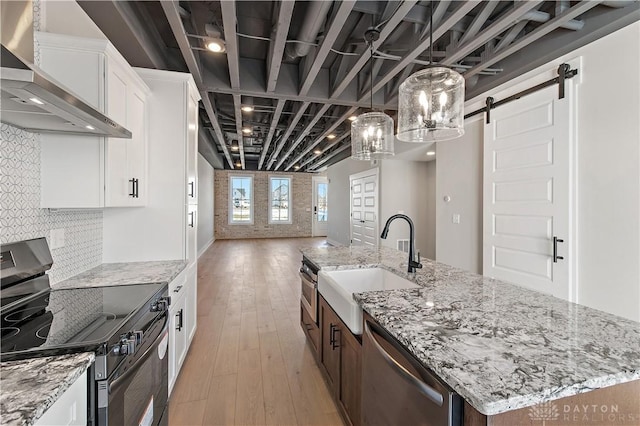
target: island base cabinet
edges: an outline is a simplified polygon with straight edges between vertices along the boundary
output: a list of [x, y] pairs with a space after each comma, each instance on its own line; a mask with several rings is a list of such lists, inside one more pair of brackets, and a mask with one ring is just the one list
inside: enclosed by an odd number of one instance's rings
[[555, 400], [491, 416], [481, 414], [466, 402], [464, 408], [464, 426], [503, 426], [526, 425], [581, 426], [609, 426], [640, 425], [640, 380], [634, 381], [594, 390], [576, 395]]
[[321, 344], [320, 359], [321, 370], [328, 384], [340, 412], [348, 423], [354, 425], [360, 425], [361, 387], [361, 343], [352, 333], [323, 298], [319, 296], [320, 333]]

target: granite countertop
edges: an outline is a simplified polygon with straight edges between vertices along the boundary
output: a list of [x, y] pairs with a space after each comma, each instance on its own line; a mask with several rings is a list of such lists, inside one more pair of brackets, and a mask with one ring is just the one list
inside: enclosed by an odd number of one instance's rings
[[54, 289], [77, 288], [127, 285], [135, 284], [169, 283], [181, 272], [186, 268], [188, 262], [183, 260], [174, 260], [170, 261], [156, 261], [140, 262], [118, 263], [106, 263], [77, 275], [54, 285]]
[[0, 378], [2, 389], [0, 396], [0, 425], [32, 425], [41, 417], [48, 408], [52, 406], [65, 391], [83, 374], [94, 361], [95, 357], [94, 353], [82, 353], [76, 354], [32, 359], [0, 363]]
[[389, 248], [337, 247], [302, 249], [303, 255], [320, 268], [326, 270], [381, 267], [419, 284], [422, 288], [358, 293], [353, 299], [428, 368], [434, 372], [476, 409], [486, 415], [493, 415], [612, 385], [640, 379], [640, 323], [507, 283], [478, 275], [434, 261], [422, 259], [423, 266], [413, 277], [406, 272], [407, 254]]

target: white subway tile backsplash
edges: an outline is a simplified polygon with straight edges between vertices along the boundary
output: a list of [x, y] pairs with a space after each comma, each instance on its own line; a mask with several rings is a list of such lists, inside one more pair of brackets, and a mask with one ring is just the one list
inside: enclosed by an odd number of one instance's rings
[[46, 236], [50, 244], [50, 230], [55, 229], [64, 229], [64, 246], [56, 249], [52, 249], [54, 264], [50, 272], [51, 283], [54, 284], [100, 264], [102, 260], [102, 229], [103, 215], [101, 210], [75, 211], [52, 211], [40, 208], [40, 139], [39, 134], [31, 133], [2, 123], [0, 130], [0, 243], [5, 243]]

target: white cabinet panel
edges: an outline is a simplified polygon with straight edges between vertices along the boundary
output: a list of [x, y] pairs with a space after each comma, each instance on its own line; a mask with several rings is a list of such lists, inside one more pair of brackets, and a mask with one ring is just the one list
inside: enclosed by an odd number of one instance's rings
[[194, 337], [197, 325], [197, 263], [189, 266], [187, 278], [186, 307], [186, 321], [188, 341], [190, 343]]
[[197, 160], [198, 150], [197, 146], [198, 130], [198, 101], [199, 100], [190, 95], [190, 101], [187, 106], [187, 153], [187, 198], [189, 204], [197, 204], [197, 175]]
[[186, 291], [181, 291], [177, 298], [172, 297], [171, 307], [169, 313], [170, 317], [169, 334], [169, 376], [168, 381], [169, 393], [171, 393], [186, 355], [187, 349], [187, 330], [184, 323], [185, 317], [185, 306], [186, 300], [185, 295]]
[[35, 423], [36, 426], [67, 425], [79, 426], [87, 424], [87, 374], [86, 372], [81, 375]]

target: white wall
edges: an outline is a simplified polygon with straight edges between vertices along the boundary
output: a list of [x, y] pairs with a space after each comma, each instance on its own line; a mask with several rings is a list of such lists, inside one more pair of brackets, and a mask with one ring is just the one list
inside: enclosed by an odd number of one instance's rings
[[[347, 159], [327, 168], [327, 176], [329, 180], [328, 209], [328, 242], [335, 244], [350, 245], [350, 199], [349, 176], [364, 171], [379, 167], [380, 212], [379, 225], [381, 230], [388, 217], [401, 211], [411, 217], [416, 228], [416, 247], [423, 257], [435, 258], [435, 166], [435, 162], [420, 162], [396, 160], [383, 160], [374, 165], [370, 162]], [[397, 239], [405, 239], [409, 237], [408, 227], [404, 221], [398, 221], [392, 224], [387, 240], [380, 240], [382, 245], [396, 248]]]
[[[383, 160], [381, 165], [380, 182], [380, 231], [390, 216], [399, 213], [405, 214], [411, 218], [415, 227], [415, 248], [420, 251], [422, 257], [435, 259], [435, 242], [432, 238], [436, 230], [429, 227], [435, 225], [435, 215], [430, 213], [429, 207], [434, 205], [435, 191], [435, 182], [429, 178], [430, 163], [411, 161]], [[404, 220], [396, 220], [391, 224], [387, 238], [379, 241], [381, 245], [396, 249], [398, 239], [409, 239], [409, 228]]]
[[[465, 135], [460, 138], [436, 144], [436, 221], [437, 225], [436, 240], [436, 260], [476, 273], [482, 273], [482, 190], [483, 122], [481, 118], [465, 122]], [[452, 221], [452, 214], [460, 214], [460, 223], [455, 225]], [[451, 197], [449, 202], [444, 201], [445, 196]]]
[[198, 154], [198, 207], [197, 214], [198, 218], [197, 225], [197, 233], [198, 255], [200, 255], [214, 242], [214, 173], [213, 168], [204, 158], [201, 154]]
[[331, 244], [350, 245], [350, 198], [349, 175], [357, 173], [377, 167], [371, 165], [371, 162], [354, 160], [348, 158], [333, 165], [327, 169], [326, 173], [329, 182], [328, 189], [328, 219], [327, 224], [328, 228], [327, 239]]
[[[555, 76], [558, 64], [581, 57], [582, 63], [579, 67], [579, 77], [582, 82], [577, 88], [577, 127], [576, 131], [577, 151], [577, 282], [579, 303], [636, 320], [640, 320], [640, 66], [640, 23], [637, 22], [526, 74], [519, 78], [467, 103], [465, 107], [468, 111], [481, 107], [486, 96], [494, 96], [497, 100]], [[454, 195], [465, 193], [464, 187], [473, 186], [483, 174], [474, 167], [482, 159], [480, 122], [465, 123], [467, 133], [463, 139], [439, 144], [437, 156], [438, 208], [437, 256], [439, 260], [459, 266], [467, 264], [472, 269], [470, 259], [480, 259], [481, 245], [475, 243], [475, 231], [470, 231], [469, 237], [478, 253], [466, 253], [464, 243], [459, 241], [458, 252], [443, 250], [444, 241], [461, 237], [457, 233], [461, 228], [446, 226], [449, 211], [441, 202], [444, 192], [450, 192], [454, 203]], [[477, 202], [470, 201], [470, 221], [481, 222], [482, 205], [479, 197]], [[460, 162], [459, 177], [453, 177], [451, 167]]]
[[76, 2], [72, 0], [34, 0], [34, 20], [39, 22], [39, 31], [43, 31], [74, 36], [101, 39], [108, 39], [105, 35]]

